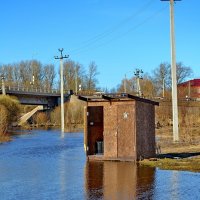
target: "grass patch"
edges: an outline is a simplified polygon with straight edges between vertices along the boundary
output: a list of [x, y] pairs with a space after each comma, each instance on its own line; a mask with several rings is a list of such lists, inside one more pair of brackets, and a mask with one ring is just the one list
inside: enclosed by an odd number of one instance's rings
[[168, 159], [170, 158], [158, 159], [150, 160], [146, 159], [142, 161], [139, 162], [140, 165], [143, 165], [151, 167], [158, 167], [159, 169], [170, 170], [178, 170], [187, 171], [200, 172], [200, 157], [196, 157], [194, 158], [175, 159]]

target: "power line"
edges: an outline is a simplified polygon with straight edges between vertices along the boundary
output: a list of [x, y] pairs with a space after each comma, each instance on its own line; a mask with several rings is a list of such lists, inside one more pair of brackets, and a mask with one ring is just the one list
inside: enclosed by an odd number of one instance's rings
[[[119, 39], [136, 30], [143, 25], [149, 21], [153, 18], [160, 14], [163, 10], [164, 10], [169, 6], [166, 6], [160, 9], [156, 12], [154, 13], [150, 16], [145, 19], [144, 20], [133, 27], [131, 28], [127, 31], [119, 35], [118, 36], [107, 41], [92, 47], [93, 48], [89, 49], [87, 48], [90, 46], [94, 45], [94, 43], [90, 43], [90, 45], [84, 47], [85, 48], [80, 48], [78, 52], [78, 49], [75, 54], [71, 53], [74, 55], [80, 54], [78, 53], [86, 52], [92, 49], [94, 49], [98, 48], [102, 46], [108, 45], [110, 43]], [[89, 50], [87, 50], [84, 49], [88, 49]]]
[[99, 34], [88, 40], [84, 42], [83, 43], [79, 48], [73, 49], [73, 50], [69, 52], [72, 53], [77, 53], [75, 52], [79, 51], [84, 48], [88, 48], [87, 47], [92, 45], [100, 40], [109, 36], [114, 32], [116, 31], [123, 26], [125, 26], [128, 22], [132, 20], [144, 12], [153, 2], [154, 1], [150, 0], [135, 13], [127, 18], [121, 21], [121, 22], [114, 26]]

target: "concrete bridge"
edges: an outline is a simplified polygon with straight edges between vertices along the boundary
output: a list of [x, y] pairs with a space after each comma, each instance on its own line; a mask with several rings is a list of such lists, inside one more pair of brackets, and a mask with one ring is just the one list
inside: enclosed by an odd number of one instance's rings
[[[42, 105], [44, 109], [51, 109], [59, 105], [60, 103], [60, 91], [58, 90], [47, 90], [35, 88], [31, 88], [15, 87], [8, 86], [4, 88], [6, 94], [13, 96], [16, 96], [21, 104], [32, 105]], [[69, 91], [64, 93], [64, 101], [68, 101], [72, 92], [73, 91]], [[1, 87], [0, 89], [0, 93], [1, 95], [3, 90]]]
[[[45, 110], [53, 109], [54, 108], [60, 104], [60, 95], [61, 97], [60, 91], [56, 90], [46, 90], [30, 88], [14, 87], [7, 86], [9, 87], [0, 88], [0, 94], [5, 94], [17, 97], [17, 98], [21, 104], [32, 105], [38, 105], [33, 110], [29, 112], [24, 114], [19, 120], [18, 125], [21, 126], [38, 111]], [[69, 101], [70, 97], [71, 96], [73, 92], [71, 91], [67, 92], [65, 92], [64, 97], [64, 102]]]

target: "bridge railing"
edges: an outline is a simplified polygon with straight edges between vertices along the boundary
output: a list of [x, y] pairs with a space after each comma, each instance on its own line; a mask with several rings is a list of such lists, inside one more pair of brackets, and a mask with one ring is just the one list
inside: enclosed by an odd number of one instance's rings
[[5, 90], [8, 91], [17, 91], [26, 92], [41, 93], [45, 93], [56, 94], [60, 93], [60, 91], [56, 89], [45, 89], [41, 88], [25, 87], [19, 87], [9, 86], [5, 86]]

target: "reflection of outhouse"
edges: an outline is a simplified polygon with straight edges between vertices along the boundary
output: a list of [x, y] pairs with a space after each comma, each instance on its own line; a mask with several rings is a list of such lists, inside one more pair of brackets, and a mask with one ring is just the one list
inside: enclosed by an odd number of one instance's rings
[[87, 102], [87, 106], [85, 110], [85, 120], [84, 141], [84, 145], [88, 159], [101, 160], [138, 160], [142, 158], [147, 158], [155, 156], [155, 107], [158, 103], [150, 100], [123, 93], [124, 94], [105, 94], [101, 96], [79, 96], [79, 99]]

